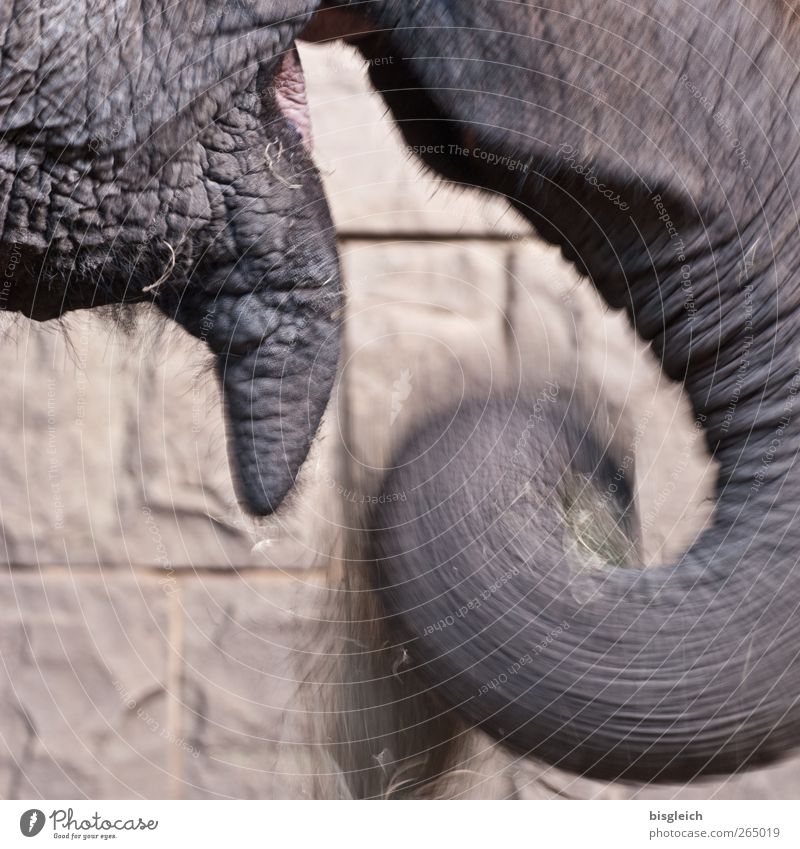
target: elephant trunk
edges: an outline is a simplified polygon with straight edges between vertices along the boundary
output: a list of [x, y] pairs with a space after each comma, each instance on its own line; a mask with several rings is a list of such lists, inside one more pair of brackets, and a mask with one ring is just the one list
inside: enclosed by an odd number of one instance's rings
[[160, 308], [208, 345], [215, 356], [227, 418], [230, 460], [243, 505], [256, 516], [274, 513], [291, 488], [313, 440], [332, 391], [338, 364], [342, 295], [335, 233], [320, 177], [310, 158], [310, 127], [300, 63], [293, 47], [278, 67], [262, 67], [226, 112], [199, 137], [205, 156], [202, 191], [217, 214], [187, 249], [189, 274], [184, 279], [173, 255], [174, 277], [158, 288], [154, 296]]
[[632, 290], [637, 328], [655, 344], [670, 375], [682, 376], [720, 467], [714, 522], [678, 562], [645, 570], [628, 568], [578, 539], [569, 513], [577, 492], [623, 526], [627, 512], [616, 502], [616, 463], [596, 446], [605, 445], [605, 437], [579, 407], [560, 402], [545, 405], [533, 428], [526, 399], [498, 397], [432, 418], [399, 450], [385, 484], [386, 492], [414, 493], [414, 497], [378, 505], [372, 522], [371, 554], [378, 565], [378, 588], [390, 623], [402, 631], [418, 671], [467, 719], [518, 751], [596, 778], [665, 781], [729, 772], [777, 759], [796, 745], [800, 730], [799, 530], [796, 517], [800, 485], [793, 470], [800, 443], [799, 360], [788, 343], [799, 331], [795, 289], [770, 270], [752, 275], [732, 272], [721, 300], [727, 308], [700, 310], [694, 327], [650, 307], [644, 287]]
[[[189, 279], [161, 287], [155, 300], [161, 309], [209, 347], [215, 356], [227, 418], [229, 453], [239, 494], [245, 508], [258, 516], [274, 513], [292, 486], [310, 448], [330, 396], [337, 372], [342, 295], [336, 245], [327, 205], [316, 174], [309, 166], [291, 199], [296, 204], [283, 215], [267, 215], [262, 201], [247, 196], [230, 202], [228, 223], [210, 246], [204, 248], [204, 259], [193, 265]], [[241, 189], [252, 195], [256, 189], [267, 194], [261, 183]]]
[[314, 280], [300, 280], [289, 289], [272, 289], [267, 283], [255, 284], [259, 273], [246, 262], [241, 263], [235, 278], [248, 280], [248, 290], [240, 291], [231, 277], [220, 292], [185, 295], [171, 314], [188, 330], [206, 342], [215, 355], [227, 419], [230, 456], [241, 499], [248, 510], [257, 515], [273, 514], [292, 487], [316, 433], [333, 386], [338, 363], [341, 296], [336, 253], [314, 267]]
[[[231, 341], [236, 340], [235, 351], [229, 342], [224, 342], [217, 358], [217, 369], [220, 377], [224, 404], [228, 414], [230, 452], [237, 475], [241, 498], [255, 515], [268, 515], [276, 510], [293, 485], [298, 471], [305, 459], [327, 404], [335, 377], [339, 350], [337, 312], [341, 293], [331, 280], [331, 290], [300, 298], [294, 293], [284, 296], [281, 306], [269, 308], [243, 304], [243, 309], [254, 309], [251, 329], [232, 328]], [[256, 327], [260, 317], [263, 328]]]

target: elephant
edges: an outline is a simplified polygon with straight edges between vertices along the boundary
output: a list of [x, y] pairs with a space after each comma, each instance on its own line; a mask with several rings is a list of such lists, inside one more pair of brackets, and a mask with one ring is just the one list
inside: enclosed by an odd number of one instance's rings
[[[577, 593], [565, 533], [575, 480], [592, 472], [579, 490], [635, 542], [635, 519], [616, 485], [618, 460], [597, 448], [606, 439], [602, 424], [552, 403], [519, 451], [531, 410], [528, 389], [510, 399], [500, 394], [436, 413], [398, 448], [381, 493], [415, 493], [403, 502], [379, 497], [358, 552], [380, 605], [376, 615], [410, 658], [411, 693], [435, 691], [440, 710], [409, 709], [407, 727], [455, 712], [516, 751], [589, 777], [638, 781], [682, 781], [767, 764], [792, 750], [800, 728], [800, 667], [794, 649], [800, 635], [796, 525], [800, 366], [795, 340], [800, 322], [795, 190], [800, 184], [797, 67], [800, 19], [783, 4], [706, 0], [696, 5], [637, 0], [636, 4], [475, 2], [329, 2], [306, 33], [311, 39], [344, 38], [366, 58], [371, 84], [383, 95], [410, 151], [431, 169], [458, 183], [504, 197], [592, 283], [611, 307], [626, 311], [638, 335], [650, 343], [666, 376], [683, 384], [718, 470], [714, 520], [678, 561], [651, 568], [582, 569]], [[512, 535], [503, 521], [511, 507], [528, 511]]]
[[[580, 593], [565, 562], [564, 515], [586, 493], [636, 547], [630, 486], [610, 490], [619, 469], [601, 426], [579, 405], [549, 404], [520, 451], [516, 446], [529, 418], [530, 396], [495, 395], [460, 406], [441, 440], [442, 421], [435, 415], [401, 446], [384, 488], [416, 493], [413, 501], [379, 503], [370, 518], [364, 552], [378, 617], [406, 650], [419, 688], [516, 751], [592, 777], [663, 781], [726, 773], [770, 762], [792, 749], [800, 723], [795, 516], [799, 485], [792, 474], [800, 437], [794, 405], [800, 383], [800, 362], [791, 344], [799, 321], [793, 191], [798, 175], [796, 19], [784, 4], [703, 0], [693, 6], [644, 0], [631, 4], [355, 0], [190, 0], [174, 6], [138, 0], [32, 0], [0, 9], [0, 162], [2, 307], [42, 322], [72, 309], [149, 302], [210, 346], [223, 389], [232, 459], [244, 505], [258, 516], [274, 512], [289, 493], [322, 416], [336, 374], [341, 297], [335, 241], [320, 178], [312, 163], [295, 38], [344, 39], [361, 52], [413, 155], [447, 179], [505, 198], [649, 340], [667, 376], [683, 384], [719, 467], [714, 521], [678, 562], [646, 570], [627, 567], [628, 548], [613, 569], [581, 570]], [[508, 539], [486, 494], [496, 492], [500, 515], [529, 508], [520, 533]], [[489, 585], [498, 587], [484, 604], [468, 606]], [[443, 735], [437, 715], [426, 717], [431, 735]]]
[[307, 104], [294, 37], [309, 19], [315, 4], [305, 1], [193, 0], [181, 3], [36, 0], [5, 5], [0, 13], [0, 216], [3, 220], [0, 253], [4, 271], [1, 307], [43, 322], [79, 308], [149, 302], [205, 343], [214, 354], [228, 414], [229, 441], [242, 501], [257, 515], [274, 511], [290, 489], [320, 421], [336, 373], [341, 297], [337, 250], [324, 191], [311, 159]]

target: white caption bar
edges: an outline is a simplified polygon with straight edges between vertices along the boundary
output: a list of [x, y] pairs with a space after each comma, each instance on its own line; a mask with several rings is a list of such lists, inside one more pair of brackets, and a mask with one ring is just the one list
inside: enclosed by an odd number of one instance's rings
[[0, 847], [25, 847], [87, 844], [171, 849], [212, 846], [227, 849], [312, 847], [316, 849], [378, 847], [382, 849], [413, 849], [420, 844], [483, 849], [550, 846], [620, 849], [651, 847], [800, 847], [800, 802], [654, 802], [644, 801], [594, 802], [547, 801], [537, 802], [386, 802], [89, 801], [30, 801], [0, 801]]

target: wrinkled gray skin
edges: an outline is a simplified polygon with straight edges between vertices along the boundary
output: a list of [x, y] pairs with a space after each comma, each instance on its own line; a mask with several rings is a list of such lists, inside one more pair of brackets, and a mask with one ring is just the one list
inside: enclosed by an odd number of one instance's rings
[[[558, 546], [539, 543], [536, 510], [526, 533], [510, 550], [487, 531], [498, 556], [476, 560], [466, 548], [492, 521], [480, 509], [465, 525], [423, 522], [442, 497], [454, 500], [442, 517], [463, 516], [462, 489], [443, 476], [423, 488], [404, 514], [379, 510], [369, 553], [379, 561], [380, 597], [392, 624], [406, 639], [420, 679], [433, 683], [442, 701], [518, 750], [593, 776], [664, 780], [727, 771], [772, 760], [792, 748], [800, 731], [800, 639], [797, 510], [800, 482], [793, 472], [800, 436], [797, 412], [798, 224], [793, 198], [800, 178], [798, 23], [782, 2], [679, 2], [511, 4], [502, 0], [376, 0], [347, 4], [354, 12], [343, 29], [373, 63], [370, 72], [412, 145], [459, 145], [519, 162], [525, 169], [493, 166], [473, 155], [426, 154], [428, 165], [453, 179], [503, 194], [592, 280], [611, 305], [626, 308], [639, 335], [652, 342], [667, 375], [684, 383], [720, 469], [714, 522], [679, 562], [644, 572], [620, 568], [592, 575], [577, 595]], [[218, 352], [243, 494], [256, 513], [273, 510], [293, 480], [328, 394], [335, 366], [334, 311], [320, 293], [337, 286], [335, 257], [321, 189], [295, 130], [277, 107], [270, 83], [310, 4], [299, 2], [181, 2], [163, 14], [163, 2], [135, 2], [28, 4], [19, 0], [0, 9], [0, 164], [3, 267], [8, 268], [16, 245], [23, 258], [1, 296], [5, 306], [42, 319], [94, 303], [152, 300]], [[492, 595], [493, 601], [444, 630], [427, 631], [509, 571], [515, 565], [525, 579]], [[479, 453], [443, 465], [459, 480], [489, 453], [465, 439], [458, 423], [441, 449], [454, 458], [459, 445]], [[486, 425], [516, 442], [520, 422], [499, 403]], [[426, 469], [412, 463], [388, 477], [386, 488], [413, 491]], [[499, 686], [477, 693], [555, 633], [556, 637]], [[270, 168], [263, 149], [277, 140], [285, 151]], [[542, 453], [538, 444], [525, 461], [534, 480]], [[554, 441], [582, 431], [549, 429]], [[570, 463], [569, 440], [554, 451]], [[198, 19], [201, 33], [185, 32]]]
[[291, 486], [324, 410], [337, 366], [338, 259], [324, 192], [301, 137], [302, 117], [292, 122], [292, 84], [274, 85], [280, 68], [292, 70], [293, 40], [314, 4], [303, 0], [185, 0], [170, 4], [157, 0], [14, 0], [0, 6], [0, 263], [2, 307], [45, 321], [73, 309], [111, 303], [150, 301], [208, 344], [215, 355], [228, 413], [229, 436], [243, 501], [258, 515], [274, 511]]
[[[583, 774], [644, 780], [688, 779], [765, 763], [790, 751], [800, 736], [800, 523], [800, 480], [794, 462], [800, 443], [798, 329], [800, 322], [800, 242], [795, 198], [800, 182], [800, 70], [800, 20], [784, 2], [722, 0], [528, 3], [376, 0], [343, 4], [356, 16], [340, 27], [371, 61], [370, 73], [411, 145], [445, 145], [446, 151], [425, 154], [426, 164], [451, 178], [503, 194], [592, 281], [611, 305], [626, 309], [637, 332], [652, 343], [666, 374], [684, 384], [719, 467], [714, 521], [678, 562], [643, 571], [623, 568], [587, 573], [577, 594], [561, 546], [547, 533], [552, 517], [532, 504], [529, 523], [510, 541], [487, 497], [508, 468], [527, 417], [499, 405], [483, 417], [488, 437], [469, 440], [470, 428], [457, 422], [430, 453], [436, 421], [401, 450], [385, 491], [415, 493], [413, 499], [379, 508], [367, 553], [378, 560], [380, 593], [391, 627], [404, 633], [417, 672], [448, 704], [510, 746]], [[542, 445], [514, 460], [507, 486], [539, 480]], [[521, 572], [466, 617], [455, 614], [515, 566]], [[534, 439], [553, 437], [552, 452], [569, 464], [569, 442], [548, 425]], [[520, 167], [491, 166], [473, 154], [478, 150], [509, 158]], [[450, 153], [450, 143], [468, 150], [467, 157]]]

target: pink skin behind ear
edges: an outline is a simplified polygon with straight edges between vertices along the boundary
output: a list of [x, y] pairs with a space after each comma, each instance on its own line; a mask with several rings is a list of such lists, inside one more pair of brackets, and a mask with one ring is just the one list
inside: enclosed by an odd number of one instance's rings
[[310, 112], [308, 106], [304, 73], [297, 49], [294, 45], [287, 53], [279, 71], [274, 80], [276, 101], [282, 112], [296, 128], [302, 137], [304, 145], [310, 154], [313, 149], [313, 142]]

